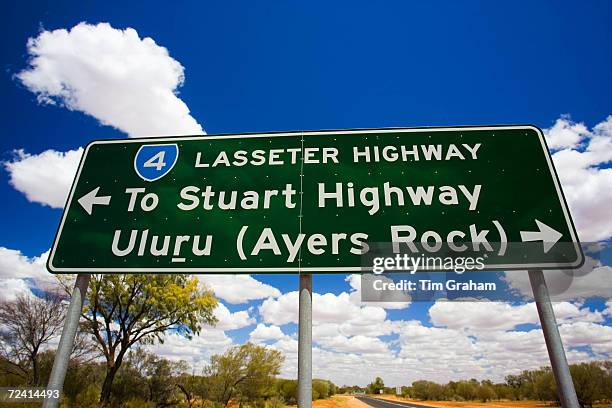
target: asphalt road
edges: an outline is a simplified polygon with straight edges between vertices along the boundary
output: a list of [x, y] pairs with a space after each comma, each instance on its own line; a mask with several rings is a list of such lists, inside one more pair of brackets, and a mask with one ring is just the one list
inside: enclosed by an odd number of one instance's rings
[[403, 408], [401, 407], [410, 408], [436, 408], [424, 405], [418, 405], [407, 402], [393, 401], [385, 400], [377, 398], [374, 398], [366, 396], [354, 396], [359, 400], [375, 408]]

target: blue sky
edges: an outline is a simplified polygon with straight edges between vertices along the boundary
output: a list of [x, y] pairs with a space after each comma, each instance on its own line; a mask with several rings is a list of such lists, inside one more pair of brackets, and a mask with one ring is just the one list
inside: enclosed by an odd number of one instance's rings
[[[177, 99], [187, 106], [191, 116], [209, 134], [324, 129], [531, 123], [545, 129], [582, 240], [609, 241], [612, 231], [606, 201], [612, 189], [610, 171], [611, 107], [612, 75], [612, 3], [604, 1], [568, 2], [369, 2], [361, 1], [260, 4], [251, 2], [223, 3], [185, 2], [172, 6], [167, 2], [128, 3], [64, 2], [16, 3], [6, 4], [0, 17], [2, 74], [0, 92], [2, 96], [0, 158], [5, 164], [0, 172], [0, 247], [14, 252], [3, 252], [1, 279], [22, 279], [42, 273], [35, 259], [50, 248], [62, 209], [27, 195], [32, 185], [14, 181], [30, 168], [7, 165], [22, 162], [26, 156], [18, 156], [16, 148], [36, 157], [45, 151], [64, 152], [75, 150], [93, 139], [126, 137], [125, 127], [106, 119], [107, 127], [81, 103], [67, 110], [60, 96], [54, 106], [37, 101], [40, 90], [16, 76], [29, 68], [32, 53], [25, 47], [28, 39], [53, 30], [72, 28], [80, 23], [109, 23], [113, 30], [135, 29], [140, 39], [150, 37], [184, 68], [184, 83], [176, 89]], [[502, 353], [489, 341], [492, 335], [480, 322], [468, 321], [458, 328], [443, 318], [459, 312], [457, 308], [417, 302], [407, 307], [383, 310], [384, 318], [361, 304], [355, 309], [371, 318], [374, 326], [399, 322], [396, 328], [360, 337], [349, 326], [330, 337], [321, 334], [317, 357], [352, 361], [353, 355], [369, 362], [359, 345], [387, 348], [410, 364], [410, 350], [419, 344], [413, 332], [428, 329], [430, 337], [467, 344], [477, 350], [465, 358], [474, 363], [490, 358], [484, 369], [462, 371], [457, 366], [454, 377], [502, 375], [492, 354]], [[297, 276], [257, 276], [249, 283], [263, 289], [263, 296], [234, 304], [222, 298], [231, 313], [247, 313], [251, 323], [218, 334], [217, 342], [202, 338], [202, 355], [248, 339], [258, 323], [280, 328], [287, 339], [272, 335], [263, 341], [291, 351], [295, 325], [262, 308], [263, 302], [281, 311], [287, 294], [297, 289]], [[580, 287], [586, 292], [564, 304], [567, 323], [566, 339], [575, 350], [589, 349], [572, 357], [576, 361], [612, 354], [612, 332], [604, 298], [611, 287], [596, 280]], [[524, 349], [544, 352], [532, 311], [507, 309], [509, 319], [517, 324], [499, 328], [496, 337], [526, 341]], [[335, 295], [325, 301], [342, 303], [341, 294], [356, 293], [344, 275], [314, 276], [315, 292]], [[587, 330], [591, 339], [604, 338], [603, 344], [591, 350], [589, 341], [571, 340]], [[571, 159], [596, 149], [594, 140], [604, 141], [591, 162]], [[345, 324], [346, 316], [324, 318], [332, 331]], [[349, 381], [350, 371], [329, 371], [337, 382]], [[411, 377], [397, 369], [387, 382], [398, 383]], [[435, 370], [424, 375], [442, 380], [449, 378]], [[482, 319], [480, 308], [461, 313]], [[69, 59], [58, 66], [79, 70]], [[468, 344], [470, 336], [482, 337], [483, 343]], [[90, 99], [104, 101], [104, 95], [89, 95]], [[516, 287], [524, 289], [524, 279], [517, 278]], [[126, 101], [135, 97], [126, 86]], [[407, 321], [419, 320], [418, 330]], [[12, 276], [14, 269], [27, 271]], [[293, 372], [290, 361], [285, 373]], [[53, 73], [39, 76], [50, 80]]]

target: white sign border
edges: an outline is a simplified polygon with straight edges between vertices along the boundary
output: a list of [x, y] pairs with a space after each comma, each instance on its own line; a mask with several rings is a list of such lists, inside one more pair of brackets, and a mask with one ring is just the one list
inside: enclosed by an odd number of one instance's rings
[[90, 148], [100, 144], [158, 142], [166, 141], [178, 143], [182, 141], [198, 140], [260, 138], [313, 135], [328, 136], [348, 134], [379, 133], [441, 132], [456, 131], [519, 130], [530, 130], [535, 131], [539, 138], [568, 228], [573, 243], [579, 258], [571, 264], [563, 263], [540, 263], [516, 265], [494, 264], [485, 266], [487, 271], [519, 270], [536, 269], [565, 269], [578, 268], [583, 265], [585, 258], [576, 233], [552, 160], [541, 129], [533, 125], [497, 125], [491, 126], [420, 127], [408, 128], [388, 128], [320, 131], [300, 131], [271, 133], [183, 136], [172, 136], [141, 138], [97, 140], [91, 142], [87, 145], [79, 163], [79, 167], [64, 209], [61, 221], [56, 233], [52, 249], [47, 261], [47, 269], [52, 273], [62, 274], [83, 273], [131, 273], [135, 274], [158, 273], [229, 274], [240, 274], [259, 273], [263, 274], [286, 273], [314, 273], [318, 272], [337, 273], [372, 272], [372, 268], [356, 267], [307, 267], [237, 268], [151, 268], [70, 268], [54, 267], [53, 262], [57, 247], [69, 209], [72, 203], [74, 192], [78, 183], [84, 163]]

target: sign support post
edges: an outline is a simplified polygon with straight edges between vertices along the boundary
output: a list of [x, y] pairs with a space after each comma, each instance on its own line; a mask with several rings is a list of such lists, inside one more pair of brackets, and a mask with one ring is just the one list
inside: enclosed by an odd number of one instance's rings
[[533, 292], [535, 301], [545, 340], [556, 384], [561, 405], [564, 408], [580, 408], [563, 346], [560, 336], [556, 320], [550, 299], [548, 290], [542, 270], [529, 270], [529, 277]]
[[[65, 378], [75, 338], [78, 328], [80, 318], [91, 274], [78, 274], [72, 294], [60, 340], [47, 386], [47, 390], [59, 390], [60, 396], [62, 391]], [[42, 408], [56, 408], [59, 404], [59, 398], [44, 399]]]
[[300, 273], [299, 298], [299, 326], [298, 349], [298, 408], [312, 408], [312, 275]]

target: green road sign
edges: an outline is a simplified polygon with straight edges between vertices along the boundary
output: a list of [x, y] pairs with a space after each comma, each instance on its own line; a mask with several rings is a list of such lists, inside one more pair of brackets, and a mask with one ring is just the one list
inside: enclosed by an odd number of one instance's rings
[[581, 266], [584, 258], [541, 131], [531, 126], [355, 130], [93, 141], [86, 147], [47, 265], [54, 273], [101, 272], [271, 273], [276, 272], [356, 272], [370, 269], [364, 259], [385, 243], [401, 253], [436, 253], [444, 243], [444, 251], [481, 255], [486, 269], [564, 268]]

